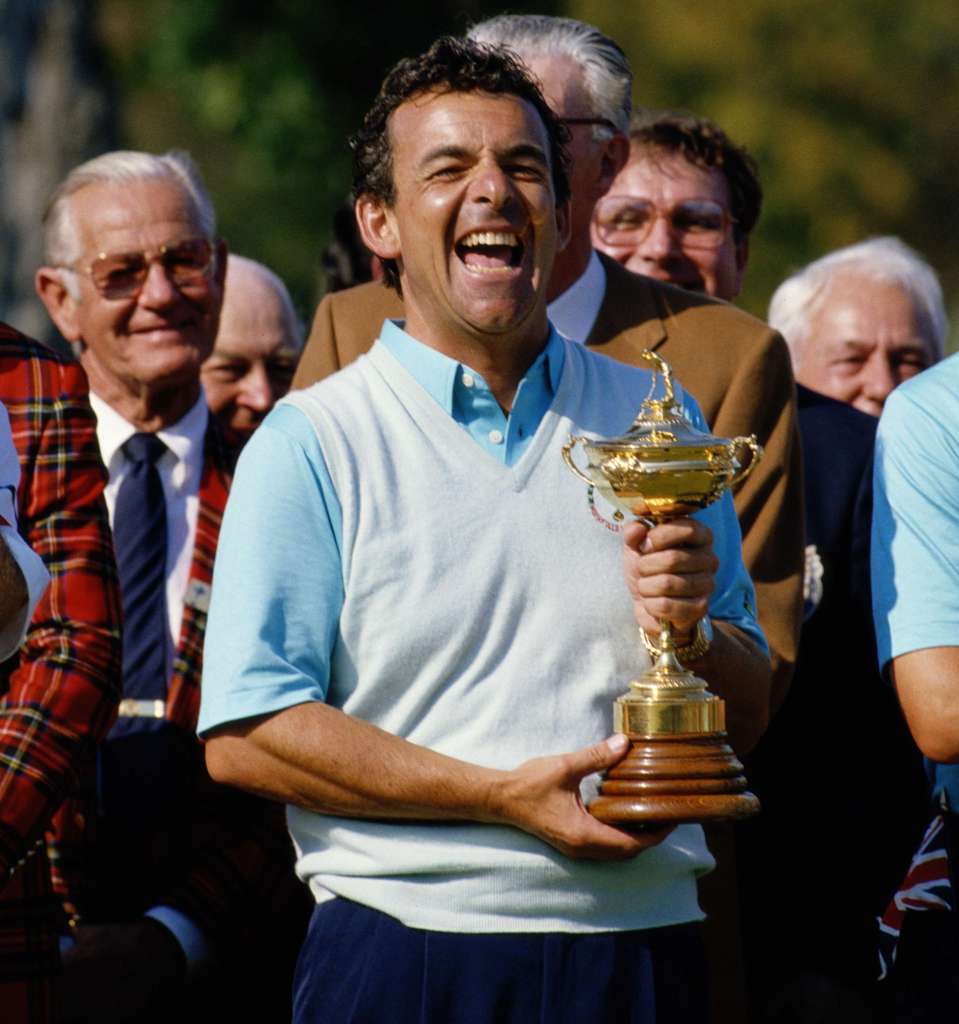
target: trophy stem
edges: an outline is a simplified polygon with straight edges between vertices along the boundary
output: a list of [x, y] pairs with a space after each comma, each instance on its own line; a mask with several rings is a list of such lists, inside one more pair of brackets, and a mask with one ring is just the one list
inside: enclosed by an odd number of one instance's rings
[[658, 655], [654, 664], [645, 675], [658, 681], [660, 685], [671, 679], [682, 685], [691, 679], [701, 682], [681, 665], [676, 654], [676, 648], [673, 638], [673, 626], [667, 619], [660, 620], [661, 632], [657, 643]]

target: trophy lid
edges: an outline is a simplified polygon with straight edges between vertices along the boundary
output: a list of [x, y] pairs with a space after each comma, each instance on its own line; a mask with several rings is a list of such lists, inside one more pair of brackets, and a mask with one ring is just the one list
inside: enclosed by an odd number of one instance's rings
[[[717, 437], [696, 428], [687, 419], [674, 394], [671, 366], [652, 350], [645, 350], [640, 354], [646, 361], [654, 363], [653, 380], [648, 395], [642, 403], [632, 424], [624, 434], [616, 438], [589, 440], [589, 447], [602, 451], [633, 451], [665, 448], [728, 451], [732, 443], [729, 439]], [[664, 398], [653, 399], [660, 376]]]
[[[666, 521], [705, 507], [714, 501], [728, 488], [742, 481], [752, 470], [763, 452], [755, 437], [720, 438], [698, 429], [688, 422], [674, 394], [671, 367], [655, 353], [645, 350], [641, 357], [656, 365], [650, 390], [628, 431], [617, 439], [592, 439], [572, 436], [562, 450], [569, 469], [614, 504], [619, 518], [630, 515], [654, 522]], [[587, 458], [587, 466], [582, 470], [573, 462], [572, 449], [581, 442]], [[739, 448], [749, 448], [751, 458], [744, 466], [738, 455]], [[662, 379], [663, 399], [652, 398], [658, 389], [657, 370]]]

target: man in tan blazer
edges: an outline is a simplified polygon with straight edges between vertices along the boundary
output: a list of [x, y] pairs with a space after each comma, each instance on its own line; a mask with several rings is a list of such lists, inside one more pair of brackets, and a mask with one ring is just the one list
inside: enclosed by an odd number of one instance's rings
[[[744, 560], [756, 586], [759, 618], [773, 655], [773, 709], [782, 701], [795, 660], [801, 611], [804, 550], [802, 486], [794, 386], [788, 351], [781, 337], [761, 322], [727, 304], [631, 273], [593, 250], [589, 232], [592, 210], [627, 160], [632, 77], [628, 61], [618, 46], [591, 26], [569, 19], [535, 15], [504, 15], [474, 26], [469, 35], [478, 41], [509, 44], [540, 78], [547, 100], [571, 132], [572, 236], [553, 269], [548, 291], [550, 318], [562, 333], [616, 359], [635, 364], [642, 350], [650, 347], [671, 363], [680, 382], [694, 395], [714, 433], [729, 437], [755, 433], [765, 448], [764, 459], [734, 497], [743, 536]], [[321, 301], [293, 386], [304, 388], [352, 362], [372, 346], [385, 317], [403, 318], [402, 298], [379, 283], [370, 283], [328, 295]]]

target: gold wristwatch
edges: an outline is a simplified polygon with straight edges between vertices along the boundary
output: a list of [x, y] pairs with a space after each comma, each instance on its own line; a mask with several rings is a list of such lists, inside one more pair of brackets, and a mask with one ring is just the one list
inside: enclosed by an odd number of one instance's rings
[[[703, 657], [708, 651], [711, 645], [714, 633], [711, 621], [708, 616], [699, 620], [696, 625], [691, 642], [683, 646], [675, 647], [673, 652], [678, 660], [684, 664], [695, 661]], [[660, 656], [662, 650], [654, 640], [648, 636], [645, 630], [640, 629], [644, 645], [654, 661]]]

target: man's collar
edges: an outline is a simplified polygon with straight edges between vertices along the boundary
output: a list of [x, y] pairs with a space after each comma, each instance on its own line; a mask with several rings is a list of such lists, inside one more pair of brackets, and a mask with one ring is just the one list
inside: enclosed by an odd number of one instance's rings
[[[200, 398], [179, 421], [155, 433], [163, 441], [179, 463], [202, 463], [204, 442], [209, 416], [205, 396], [201, 393]], [[102, 459], [108, 470], [123, 444], [138, 431], [136, 427], [119, 414], [116, 410], [91, 390], [90, 402], [97, 419], [97, 435]]]
[[[476, 374], [472, 368], [443, 354], [412, 337], [402, 328], [403, 320], [385, 320], [378, 339], [407, 371], [447, 413], [452, 414], [455, 387], [465, 374]], [[550, 393], [555, 394], [562, 372], [565, 355], [562, 340], [551, 323], [547, 343], [523, 378], [531, 379], [544, 372]]]
[[561, 334], [573, 341], [585, 343], [592, 329], [604, 299], [606, 290], [606, 272], [595, 250], [593, 250], [585, 271], [568, 289], [550, 303], [547, 310], [550, 320]]

